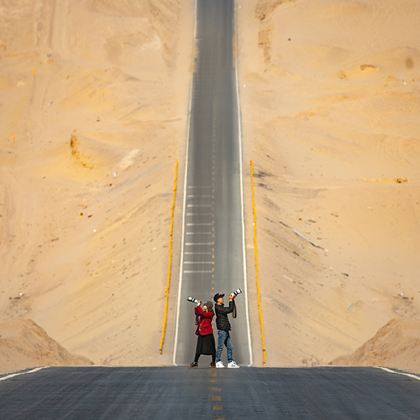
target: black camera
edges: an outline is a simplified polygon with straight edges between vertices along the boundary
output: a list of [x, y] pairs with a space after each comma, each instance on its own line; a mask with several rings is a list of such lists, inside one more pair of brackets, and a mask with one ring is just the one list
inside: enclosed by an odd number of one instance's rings
[[239, 288], [237, 288], [237, 289], [231, 292], [231, 296], [235, 296], [235, 297], [242, 293], [243, 293], [241, 289]]
[[198, 304], [200, 301], [194, 297], [188, 297], [187, 300], [192, 303]]

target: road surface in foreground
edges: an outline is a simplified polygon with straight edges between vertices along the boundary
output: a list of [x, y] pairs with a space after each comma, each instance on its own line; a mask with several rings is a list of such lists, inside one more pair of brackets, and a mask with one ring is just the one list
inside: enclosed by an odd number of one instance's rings
[[74, 367], [68, 368], [49, 368], [33, 373], [16, 377], [0, 382], [0, 419], [232, 419], [420, 419], [420, 381], [405, 376], [389, 373], [373, 368], [350, 368], [264, 369], [252, 368], [230, 369], [154, 368], [139, 368]]

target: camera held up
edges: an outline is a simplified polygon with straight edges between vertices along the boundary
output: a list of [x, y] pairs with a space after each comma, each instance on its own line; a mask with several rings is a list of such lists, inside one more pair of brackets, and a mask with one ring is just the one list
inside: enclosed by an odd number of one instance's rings
[[194, 297], [188, 297], [187, 300], [192, 303], [198, 304], [200, 301]]
[[235, 296], [235, 297], [242, 293], [243, 293], [241, 289], [239, 288], [237, 288], [237, 289], [231, 292], [231, 296]]

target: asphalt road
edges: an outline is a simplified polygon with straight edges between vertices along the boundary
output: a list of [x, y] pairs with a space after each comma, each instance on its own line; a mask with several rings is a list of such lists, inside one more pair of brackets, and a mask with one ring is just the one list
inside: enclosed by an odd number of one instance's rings
[[34, 373], [0, 381], [0, 418], [5, 420], [12, 419], [221, 419], [390, 419], [420, 419], [420, 381], [371, 368], [260, 369], [254, 368], [226, 369], [154, 368], [130, 368], [78, 367], [74, 368], [50, 368]]
[[[241, 191], [241, 171], [236, 84], [236, 75], [233, 56], [234, 0], [197, 0], [196, 34], [197, 52], [196, 66], [193, 79], [187, 162], [181, 265], [181, 282], [179, 314], [174, 361], [176, 365], [186, 365], [192, 361], [195, 350], [196, 339], [192, 304], [187, 303], [186, 298], [192, 296], [202, 300], [211, 299], [215, 292], [220, 291], [228, 293], [237, 288], [245, 289], [244, 278], [244, 254]], [[232, 338], [234, 347], [234, 357], [239, 364], [250, 365], [251, 359], [248, 324], [246, 314], [246, 296], [242, 295], [237, 298], [238, 317], [233, 322]], [[208, 364], [210, 360], [201, 360], [202, 364]]]

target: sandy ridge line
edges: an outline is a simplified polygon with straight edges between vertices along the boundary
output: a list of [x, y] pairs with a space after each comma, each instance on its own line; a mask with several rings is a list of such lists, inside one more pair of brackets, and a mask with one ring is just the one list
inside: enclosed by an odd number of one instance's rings
[[406, 376], [413, 379], [418, 380], [420, 381], [420, 376], [417, 375], [404, 372], [397, 371], [389, 368], [379, 366], [375, 366], [376, 369], [379, 369], [389, 373], [405, 376]]
[[20, 372], [7, 375], [3, 377], [0, 377], [0, 381], [5, 381], [14, 377], [15, 377], [32, 373], [34, 373], [47, 368], [48, 367], [37, 367], [39, 368], [35, 368], [28, 371]]

